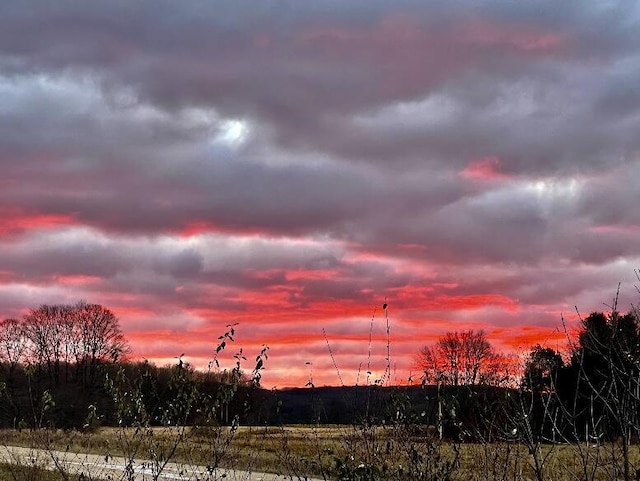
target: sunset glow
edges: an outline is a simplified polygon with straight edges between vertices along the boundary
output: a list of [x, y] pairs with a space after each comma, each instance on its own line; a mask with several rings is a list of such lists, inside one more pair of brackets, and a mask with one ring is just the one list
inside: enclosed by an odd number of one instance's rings
[[223, 357], [224, 365], [242, 347], [248, 371], [263, 345], [270, 348], [262, 382], [265, 387], [305, 386], [312, 372], [315, 385], [364, 382], [368, 365], [377, 377], [390, 367], [393, 381], [403, 383], [415, 372], [414, 354], [449, 330], [482, 329], [497, 349], [519, 356], [536, 342], [564, 350], [567, 341], [561, 318], [576, 323], [577, 312], [607, 309], [621, 281], [620, 309], [627, 310], [636, 299], [634, 268], [640, 267], [640, 27], [640, 10], [631, 4], [605, 6], [595, 2], [535, 2], [537, 6], [484, 2], [292, 2], [285, 16], [275, 2], [150, 3], [126, 2], [53, 3], [41, 1], [12, 4], [0, 17], [0, 317], [18, 317], [41, 304], [83, 301], [105, 305], [117, 315], [135, 358], [170, 364], [179, 356], [205, 370], [227, 325], [237, 323], [235, 340]]

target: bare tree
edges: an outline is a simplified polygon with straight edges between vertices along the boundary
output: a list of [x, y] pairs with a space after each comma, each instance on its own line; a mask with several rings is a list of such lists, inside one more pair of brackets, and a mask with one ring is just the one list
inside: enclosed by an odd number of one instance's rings
[[29, 357], [34, 364], [48, 371], [50, 381], [58, 383], [63, 365], [67, 376], [75, 363], [76, 380], [85, 385], [95, 380], [97, 366], [102, 363], [115, 361], [129, 351], [117, 318], [110, 310], [100, 305], [80, 302], [74, 305], [43, 305], [29, 312], [24, 318], [24, 335], [30, 348]]
[[117, 317], [108, 309], [100, 305], [81, 302], [73, 306], [74, 346], [75, 361], [79, 379], [83, 384], [92, 383], [95, 379], [98, 364], [109, 362], [115, 362], [128, 352], [128, 347], [119, 325]]
[[24, 333], [24, 326], [18, 319], [6, 319], [0, 322], [0, 359], [6, 366], [8, 376], [11, 376], [18, 364], [24, 360], [24, 356], [27, 348], [27, 340]]
[[42, 368], [46, 368], [51, 382], [59, 382], [60, 378], [61, 366], [70, 360], [67, 357], [69, 353], [68, 345], [71, 328], [72, 307], [67, 305], [42, 305], [38, 308], [30, 310], [24, 319], [25, 333], [30, 345], [30, 357], [33, 363]]
[[504, 364], [504, 357], [497, 353], [486, 338], [483, 331], [468, 330], [461, 332], [448, 332], [436, 342], [435, 346], [423, 346], [416, 360], [425, 377], [428, 382], [441, 382], [445, 384], [456, 386], [462, 385], [495, 384], [500, 377], [500, 371]]

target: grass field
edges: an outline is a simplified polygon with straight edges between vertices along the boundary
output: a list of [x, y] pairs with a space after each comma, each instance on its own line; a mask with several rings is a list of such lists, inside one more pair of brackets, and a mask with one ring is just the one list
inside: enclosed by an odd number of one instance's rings
[[[156, 428], [149, 430], [102, 428], [93, 433], [52, 430], [28, 431], [0, 430], [0, 444], [143, 459], [156, 459], [159, 463], [170, 457], [172, 461], [209, 466], [279, 473], [301, 480], [307, 475], [330, 479], [380, 479], [523, 480], [536, 479], [534, 456], [522, 445], [511, 443], [477, 444], [457, 444], [437, 440], [427, 432], [411, 432], [381, 427], [371, 428], [352, 426], [291, 426], [287, 427], [241, 427], [235, 432], [227, 428]], [[549, 480], [560, 481], [581, 479], [606, 480], [616, 479], [620, 450], [616, 443], [598, 446], [546, 444], [534, 453], [542, 464], [539, 473]], [[5, 471], [0, 479], [59, 479], [54, 477], [12, 477]], [[638, 446], [632, 446], [633, 473], [639, 464]]]

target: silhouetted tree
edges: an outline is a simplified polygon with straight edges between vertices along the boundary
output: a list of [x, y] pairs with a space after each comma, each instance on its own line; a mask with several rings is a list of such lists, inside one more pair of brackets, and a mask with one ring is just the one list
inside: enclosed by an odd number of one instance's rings
[[417, 358], [417, 364], [423, 372], [427, 382], [438, 382], [455, 386], [464, 385], [495, 384], [499, 381], [505, 362], [504, 357], [497, 353], [486, 338], [483, 331], [468, 330], [461, 332], [448, 332], [436, 342], [435, 346], [423, 346]]
[[118, 319], [109, 309], [97, 304], [89, 304], [81, 302], [72, 307], [73, 337], [69, 340], [72, 344], [78, 379], [82, 385], [90, 384], [95, 381], [98, 367], [101, 363], [115, 362], [128, 352], [128, 347], [119, 325]]
[[71, 361], [69, 348], [70, 336], [72, 329], [72, 308], [68, 305], [41, 305], [38, 309], [32, 309], [24, 318], [25, 334], [29, 342], [31, 363], [47, 371], [50, 383], [59, 383], [61, 366]]
[[614, 308], [609, 315], [596, 311], [583, 320], [577, 343], [573, 350], [569, 372], [573, 374], [573, 381], [575, 388], [572, 399], [565, 396], [563, 400], [566, 406], [573, 406], [574, 425], [585, 426], [579, 434], [587, 440], [606, 438], [611, 439], [616, 438], [620, 439], [621, 459], [620, 474], [625, 481], [632, 479], [631, 465], [629, 448], [632, 439], [640, 435], [640, 334], [638, 316], [633, 312], [623, 315], [617, 312]]
[[24, 326], [22, 322], [16, 319], [6, 319], [0, 322], [0, 360], [6, 367], [8, 377], [11, 377], [16, 368], [24, 359], [27, 347], [27, 339], [25, 335]]
[[561, 355], [550, 347], [543, 348], [539, 343], [531, 349], [531, 350], [525, 363], [525, 367], [522, 379], [522, 385], [523, 389], [539, 392], [549, 391], [554, 389], [559, 371], [564, 368], [564, 362]]

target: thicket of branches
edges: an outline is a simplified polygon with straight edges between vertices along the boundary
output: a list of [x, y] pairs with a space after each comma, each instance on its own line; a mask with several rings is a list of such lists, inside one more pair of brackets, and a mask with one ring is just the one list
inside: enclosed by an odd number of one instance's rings
[[640, 480], [640, 469], [634, 462], [634, 445], [640, 440], [640, 316], [635, 308], [624, 314], [617, 311], [617, 299], [608, 313], [594, 312], [586, 317], [579, 316], [578, 328], [564, 324], [568, 347], [563, 353], [541, 345], [533, 346], [522, 364], [521, 374], [515, 384], [512, 376], [498, 374], [508, 371], [509, 361], [497, 355], [481, 331], [449, 332], [435, 344], [424, 348], [418, 353], [417, 363], [423, 371], [425, 383], [438, 383], [436, 416], [431, 419], [447, 437], [481, 443], [489, 456], [513, 456], [512, 450], [501, 443], [517, 443], [526, 447], [527, 456], [524, 460], [537, 480], [554, 479], [550, 466], [556, 445], [570, 445], [580, 471], [572, 474], [583, 480], [608, 479]]
[[[513, 360], [498, 354], [481, 331], [448, 332], [433, 345], [423, 347], [417, 356], [416, 363], [423, 373], [423, 382], [442, 386], [443, 398], [457, 405], [457, 423], [463, 426], [462, 417], [475, 417], [474, 423], [466, 422], [467, 433], [476, 433], [480, 427], [478, 418], [500, 420], [502, 435], [516, 427], [514, 409], [522, 410], [526, 404], [530, 415], [528, 423], [533, 435], [549, 441], [561, 439], [572, 441], [587, 440], [636, 439], [640, 425], [640, 330], [638, 314], [635, 310], [622, 315], [614, 309], [609, 313], [595, 312], [581, 319], [577, 335], [567, 335], [569, 349], [565, 353], [538, 345], [532, 347], [524, 362], [519, 379], [513, 376]], [[497, 402], [486, 399], [487, 392], [495, 394], [502, 391], [509, 395], [509, 402]], [[484, 410], [493, 405], [497, 411], [479, 415], [473, 407], [474, 403]]]

